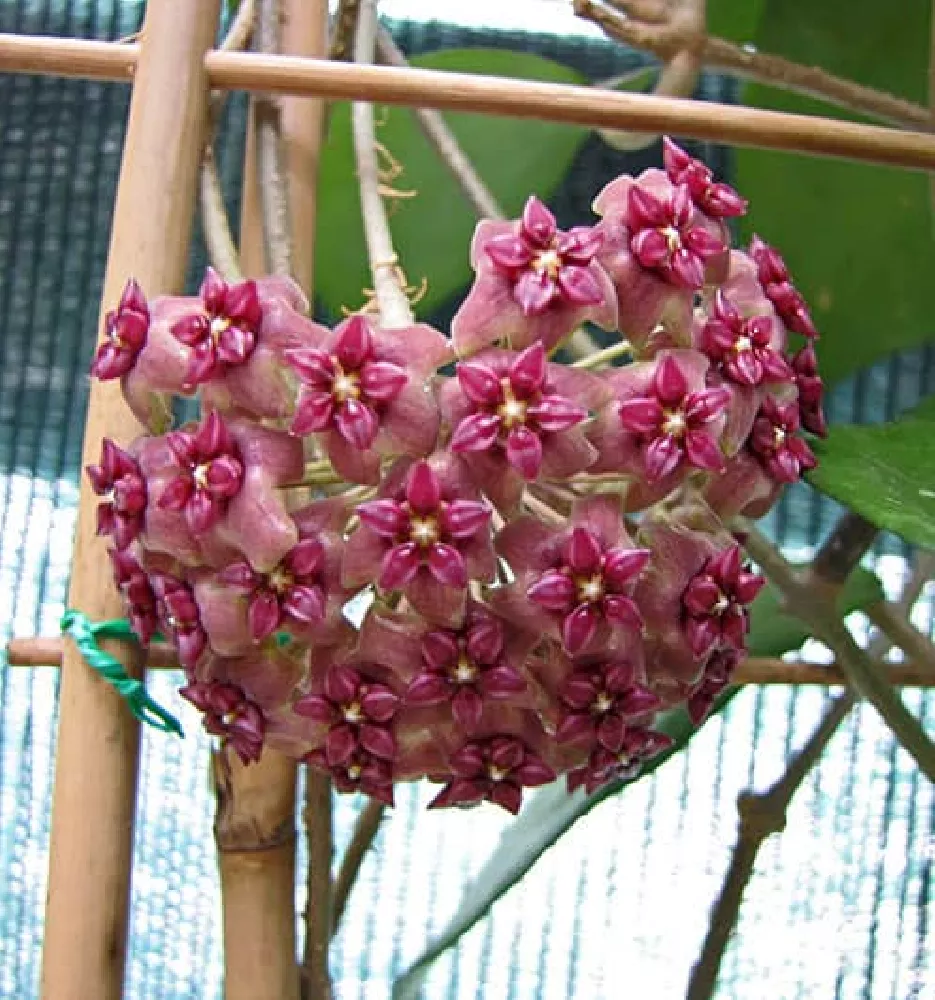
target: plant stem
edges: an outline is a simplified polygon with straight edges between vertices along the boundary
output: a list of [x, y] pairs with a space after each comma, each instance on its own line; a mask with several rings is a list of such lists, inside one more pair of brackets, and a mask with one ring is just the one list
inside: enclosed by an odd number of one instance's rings
[[[740, 810], [740, 831], [720, 895], [713, 909], [708, 932], [698, 961], [693, 969], [686, 1000], [707, 1000], [713, 993], [724, 951], [738, 917], [744, 890], [752, 875], [759, 848], [770, 832], [777, 832], [785, 826], [785, 814], [792, 797], [808, 772], [819, 760], [823, 749], [856, 700], [852, 689], [832, 701], [821, 722], [803, 749], [789, 764], [783, 777], [764, 795], [742, 795], [738, 803]], [[846, 513], [840, 520], [825, 546], [826, 580], [837, 579], [842, 584], [862, 556], [857, 547], [838, 544], [835, 540], [853, 537], [855, 526]], [[896, 606], [901, 613], [909, 615], [930, 575], [930, 567], [925, 559], [918, 558]], [[869, 653], [875, 659], [884, 656], [891, 644], [885, 635], [871, 643]], [[749, 659], [738, 668], [738, 677], [756, 663]], [[812, 577], [820, 579], [822, 574], [814, 574], [814, 563]]]
[[[373, 109], [370, 103], [355, 102], [352, 107], [352, 125], [360, 188], [361, 211], [374, 289], [384, 328], [401, 328], [413, 324], [413, 315], [399, 276], [399, 266], [379, 188], [379, 173], [375, 147]], [[372, 63], [375, 49], [376, 15], [374, 0], [361, 0], [354, 51], [356, 63], [365, 65]]]
[[[447, 125], [441, 113], [433, 109], [416, 107], [414, 111], [423, 132], [471, 204], [478, 218], [503, 220], [504, 213], [494, 197], [478, 175], [476, 170]], [[396, 45], [390, 33], [378, 26], [376, 37], [377, 51], [382, 61], [391, 66], [406, 68], [409, 64], [404, 55]]]
[[692, 971], [686, 993], [686, 1000], [708, 1000], [713, 996], [722, 959], [737, 919], [745, 889], [753, 873], [760, 846], [771, 834], [782, 832], [786, 824], [786, 813], [792, 798], [811, 769], [816, 765], [835, 732], [856, 703], [855, 693], [849, 689], [831, 702], [818, 726], [801, 750], [790, 761], [782, 777], [765, 793], [742, 793], [737, 800], [740, 819], [738, 837], [721, 891], [712, 909], [708, 931], [698, 960]]
[[303, 964], [300, 970], [303, 1000], [330, 1000], [331, 990], [328, 963], [328, 956], [332, 919], [332, 884], [331, 877], [333, 842], [331, 781], [329, 776], [308, 767], [306, 774], [306, 791], [305, 824], [308, 842], [308, 892], [305, 914], [306, 933]]
[[644, 22], [633, 16], [627, 17], [594, 0], [574, 0], [574, 8], [577, 15], [598, 25], [610, 36], [630, 46], [651, 52], [664, 61], [668, 61], [678, 52], [691, 46], [706, 67], [746, 79], [829, 102], [837, 106], [892, 124], [908, 128], [929, 129], [932, 121], [928, 109], [890, 94], [833, 75], [816, 67], [807, 67], [775, 55], [759, 52], [701, 32], [694, 38], [688, 37], [684, 28], [668, 19], [664, 22]]
[[384, 804], [374, 799], [368, 799], [357, 818], [351, 840], [343, 856], [334, 887], [331, 917], [331, 935], [335, 934], [345, 910], [352, 888], [355, 883], [367, 852], [373, 844], [385, 812]]
[[935, 647], [929, 638], [912, 626], [905, 615], [901, 613], [899, 608], [891, 603], [886, 601], [871, 605], [865, 609], [865, 613], [872, 623], [877, 626], [892, 644], [900, 648], [908, 658], [935, 672]]
[[854, 512], [847, 512], [841, 517], [833, 530], [814, 557], [808, 571], [810, 579], [820, 585], [838, 587], [842, 585], [876, 538], [879, 530], [861, 515]]
[[339, 0], [338, 7], [333, 20], [334, 27], [328, 51], [328, 59], [334, 61], [354, 61], [353, 46], [359, 16], [360, 0]]
[[[291, 237], [289, 227], [288, 199], [284, 169], [280, 107], [273, 97], [258, 97], [255, 102], [257, 154], [265, 252], [267, 268], [270, 273], [280, 275], [291, 275]], [[282, 14], [280, 0], [258, 0], [259, 4], [256, 36], [257, 48], [266, 55], [279, 51], [279, 27]]]
[[633, 345], [627, 340], [622, 340], [617, 343], [588, 355], [572, 363], [571, 367], [587, 369], [596, 368], [612, 362], [622, 357], [633, 356]]
[[199, 180], [203, 232], [209, 260], [214, 269], [228, 282], [238, 281], [244, 278], [238, 250], [234, 240], [224, 203], [213, 146], [208, 144], [204, 151]]
[[876, 665], [856, 643], [841, 621], [833, 604], [800, 577], [796, 571], [752, 523], [738, 517], [735, 521], [735, 529], [744, 536], [744, 547], [782, 593], [789, 611], [808, 625], [816, 638], [825, 643], [834, 653], [839, 664], [858, 693], [871, 702], [886, 722], [903, 748], [907, 750], [930, 781], [935, 781], [935, 747], [918, 720], [913, 717]]
[[[240, 281], [243, 276], [239, 255], [225, 207], [214, 151], [214, 136], [227, 94], [224, 90], [213, 90], [210, 95], [209, 116], [209, 136], [205, 146], [200, 172], [199, 191], [203, 230], [209, 261], [226, 281]], [[219, 47], [220, 51], [241, 51], [250, 42], [255, 20], [255, 0], [242, 0]]]

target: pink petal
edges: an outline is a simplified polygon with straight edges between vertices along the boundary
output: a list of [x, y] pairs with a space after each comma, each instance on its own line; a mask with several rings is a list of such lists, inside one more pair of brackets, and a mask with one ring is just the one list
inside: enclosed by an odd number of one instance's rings
[[299, 375], [303, 381], [312, 387], [321, 391], [330, 391], [337, 373], [333, 360], [326, 352], [316, 349], [294, 349], [285, 351], [285, 359]]
[[542, 247], [548, 247], [556, 233], [556, 220], [551, 211], [535, 196], [530, 196], [525, 204], [521, 220], [522, 233]]
[[246, 561], [233, 563], [221, 570], [218, 574], [218, 580], [224, 584], [245, 591], [253, 590], [258, 585], [258, 577]]
[[688, 391], [688, 383], [680, 365], [671, 355], [666, 355], [659, 363], [653, 378], [653, 386], [658, 400], [665, 406], [674, 406], [680, 403]]
[[465, 418], [459, 423], [452, 436], [450, 446], [453, 451], [459, 453], [481, 451], [485, 451], [493, 447], [497, 440], [502, 419], [496, 414], [476, 413]]
[[636, 398], [623, 401], [618, 406], [618, 413], [622, 426], [630, 432], [640, 434], [650, 434], [658, 428], [664, 419], [663, 409], [655, 399], [645, 398]]
[[157, 503], [160, 508], [166, 510], [179, 511], [183, 510], [194, 492], [192, 480], [186, 476], [177, 476], [166, 485], [158, 499]]
[[604, 716], [600, 721], [597, 728], [597, 736], [599, 743], [612, 753], [619, 752], [622, 746], [625, 728], [623, 720], [615, 712]]
[[536, 479], [541, 469], [543, 452], [542, 443], [538, 436], [526, 426], [520, 425], [512, 429], [507, 436], [506, 447], [506, 456], [509, 463], [514, 468], [528, 481], [532, 481]]
[[612, 594], [605, 597], [603, 601], [604, 614], [607, 619], [616, 625], [628, 628], [638, 629], [642, 627], [643, 621], [642, 616], [635, 602], [630, 598], [625, 596]]
[[465, 396], [473, 403], [483, 406], [489, 406], [496, 405], [502, 401], [502, 389], [499, 378], [494, 370], [480, 362], [462, 362], [457, 365], [456, 370], [458, 381]]
[[321, 540], [317, 538], [304, 538], [293, 548], [284, 561], [287, 568], [290, 572], [300, 577], [306, 577], [319, 572], [323, 567], [325, 552]]
[[430, 465], [425, 461], [419, 461], [414, 464], [410, 472], [406, 488], [406, 497], [413, 510], [418, 514], [425, 516], [434, 513], [438, 508], [441, 498], [441, 486], [438, 478]]
[[464, 560], [460, 552], [452, 546], [444, 543], [436, 543], [430, 547], [427, 563], [429, 570], [438, 582], [444, 586], [455, 588], [464, 588], [467, 584], [467, 568]]
[[647, 477], [650, 483], [656, 482], [673, 472], [680, 464], [682, 457], [682, 449], [679, 442], [670, 435], [663, 435], [650, 442], [645, 451], [644, 458]]
[[319, 723], [329, 724], [333, 722], [336, 716], [332, 703], [319, 695], [309, 694], [298, 699], [292, 706], [295, 713]]
[[366, 396], [379, 402], [388, 402], [396, 398], [400, 393], [408, 380], [405, 370], [396, 365], [389, 362], [370, 361], [364, 364], [360, 373], [360, 386]]
[[324, 683], [324, 694], [332, 702], [339, 705], [350, 703], [357, 697], [362, 681], [360, 674], [353, 668], [343, 664], [333, 665], [326, 673]]
[[300, 397], [290, 429], [292, 433], [301, 436], [326, 430], [332, 423], [334, 415], [334, 400], [330, 393], [314, 392], [303, 392]]
[[443, 511], [441, 520], [443, 529], [450, 537], [459, 540], [472, 537], [489, 523], [492, 515], [490, 508], [485, 503], [478, 501], [454, 500]]
[[725, 458], [716, 440], [710, 435], [703, 431], [690, 431], [686, 434], [684, 443], [686, 455], [690, 463], [699, 468], [714, 472], [722, 472], [725, 466]]
[[558, 286], [545, 269], [540, 272], [528, 270], [523, 272], [513, 289], [513, 295], [523, 314], [527, 318], [540, 315], [549, 308], [559, 293]]
[[648, 549], [631, 549], [619, 547], [609, 550], [604, 557], [603, 573], [606, 582], [614, 588], [619, 589], [634, 581], [637, 576], [643, 571], [649, 561], [651, 553]]
[[603, 289], [591, 270], [587, 267], [570, 264], [560, 268], [557, 277], [557, 282], [560, 293], [566, 302], [576, 306], [595, 305], [603, 300]]
[[313, 624], [323, 621], [325, 614], [325, 601], [322, 589], [318, 586], [294, 585], [288, 589], [282, 602], [282, 611], [298, 622], [305, 624]]
[[489, 800], [513, 815], [518, 814], [522, 803], [522, 791], [519, 786], [508, 781], [502, 781], [493, 784], [488, 795]]
[[638, 184], [632, 184], [627, 193], [627, 224], [632, 229], [652, 228], [664, 226], [669, 222], [668, 213], [665, 203], [653, 193]]
[[514, 391], [522, 396], [527, 396], [541, 389], [544, 383], [546, 375], [546, 353], [543, 344], [537, 341], [524, 350], [509, 367], [509, 380]]
[[275, 594], [264, 589], [256, 592], [250, 600], [248, 607], [248, 618], [251, 634], [255, 642], [260, 642], [274, 633], [280, 624], [281, 616], [279, 602]]
[[596, 634], [599, 617], [597, 610], [591, 604], [582, 604], [564, 618], [562, 625], [562, 639], [565, 650], [571, 654], [578, 653], [590, 643]]
[[223, 511], [221, 502], [212, 497], [208, 491], [199, 489], [195, 491], [185, 508], [184, 514], [189, 528], [193, 534], [197, 536], [207, 533], [221, 518]]
[[410, 684], [406, 692], [406, 701], [411, 704], [428, 705], [434, 705], [448, 701], [451, 693], [449, 681], [442, 677], [427, 673], [423, 673], [415, 677]]
[[359, 400], [348, 399], [339, 406], [335, 414], [335, 425], [338, 431], [348, 444], [359, 450], [364, 451], [372, 447], [379, 428], [379, 421], [373, 410], [367, 405]]
[[421, 564], [421, 553], [419, 548], [415, 543], [410, 542], [394, 546], [386, 552], [383, 558], [378, 579], [378, 584], [382, 590], [396, 590], [406, 586], [413, 580], [417, 573]]
[[337, 337], [334, 347], [334, 352], [345, 371], [356, 371], [371, 356], [373, 348], [371, 331], [368, 322], [359, 314], [350, 317], [336, 328]]
[[719, 630], [715, 621], [708, 617], [701, 619], [689, 618], [685, 624], [685, 628], [693, 654], [699, 659], [706, 655], [716, 643], [719, 637]]
[[707, 423], [720, 416], [730, 403], [732, 397], [731, 390], [725, 387], [718, 387], [691, 393], [685, 401], [685, 415], [688, 421], [693, 424]]
[[498, 620], [491, 618], [472, 625], [468, 633], [467, 644], [467, 650], [469, 655], [475, 662], [483, 664], [493, 664], [498, 658], [503, 650], [504, 638], [503, 628]]
[[527, 687], [526, 681], [517, 670], [504, 664], [500, 666], [496, 666], [484, 672], [480, 680], [480, 686], [484, 693], [496, 698], [508, 697], [525, 691]]
[[256, 335], [251, 331], [232, 324], [221, 335], [218, 341], [217, 350], [218, 356], [225, 364], [236, 365], [244, 363], [256, 346]]
[[397, 748], [395, 738], [390, 730], [382, 726], [364, 724], [360, 726], [359, 739], [361, 746], [369, 753], [384, 760], [391, 760], [396, 756]]
[[325, 755], [330, 766], [345, 764], [351, 759], [358, 746], [358, 739], [351, 727], [345, 724], [340, 724], [331, 728], [327, 734], [325, 741]]
[[668, 241], [665, 235], [657, 229], [641, 229], [632, 239], [630, 243], [632, 252], [639, 264], [646, 268], [657, 268], [666, 264], [670, 256], [670, 250]]
[[590, 530], [580, 525], [576, 525], [572, 530], [571, 534], [565, 545], [564, 553], [566, 561], [573, 571], [580, 574], [597, 572], [601, 564], [602, 552], [600, 542]]
[[559, 433], [567, 430], [579, 423], [587, 417], [587, 410], [568, 399], [558, 395], [546, 395], [534, 406], [529, 408], [528, 415], [534, 419], [541, 430], [550, 433]]
[[574, 583], [568, 575], [553, 570], [547, 572], [538, 578], [526, 591], [526, 598], [548, 611], [557, 612], [566, 611], [572, 604], [575, 598], [576, 590]]
[[520, 270], [529, 264], [534, 254], [525, 241], [519, 237], [507, 234], [490, 238], [484, 246], [484, 251], [494, 265], [509, 274]]
[[380, 537], [393, 539], [401, 535], [407, 530], [409, 523], [409, 518], [404, 509], [396, 501], [388, 499], [381, 499], [360, 504], [356, 509], [361, 521]]

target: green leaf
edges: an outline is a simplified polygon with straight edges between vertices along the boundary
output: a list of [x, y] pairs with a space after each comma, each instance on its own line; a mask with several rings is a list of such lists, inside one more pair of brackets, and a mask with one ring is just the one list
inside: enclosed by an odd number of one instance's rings
[[[457, 912], [444, 930], [394, 985], [393, 1000], [414, 1000], [432, 963], [461, 939], [490, 909], [493, 904], [526, 875], [542, 855], [578, 820], [600, 803], [650, 774], [672, 756], [684, 749], [697, 731], [683, 710], [668, 712], [660, 718], [656, 727], [673, 738], [673, 746], [663, 754], [649, 762], [634, 779], [614, 782], [589, 797], [581, 790], [569, 795], [560, 781], [532, 795], [521, 814], [504, 832], [497, 847], [476, 878], [466, 888]], [[810, 635], [797, 620], [781, 611], [778, 593], [768, 584], [752, 606], [748, 650], [752, 656], [774, 657], [798, 649]], [[880, 580], [868, 570], [859, 567], [850, 575], [838, 603], [843, 617], [884, 598]], [[731, 688], [717, 700], [709, 718], [722, 711], [740, 688]]]
[[741, 43], [751, 42], [755, 38], [766, 0], [709, 0], [707, 7], [707, 30], [710, 35], [724, 38]]
[[[476, 220], [471, 206], [423, 134], [412, 111], [406, 108], [378, 106], [375, 110], [377, 139], [402, 166], [404, 172], [391, 183], [398, 190], [416, 192], [387, 206], [397, 254], [410, 282], [415, 286], [425, 277], [428, 282], [428, 293], [416, 308], [424, 316], [470, 282], [469, 247]], [[560, 185], [589, 130], [569, 125], [459, 113], [445, 113], [446, 121], [481, 177], [508, 216], [517, 216], [530, 192], [546, 200]], [[317, 292], [328, 309], [338, 315], [343, 305], [355, 309], [363, 302], [362, 289], [372, 286], [363, 236], [348, 103], [335, 104], [321, 163], [317, 245], [322, 248], [316, 266]], [[413, 65], [425, 68], [508, 76], [551, 82], [580, 84], [586, 82], [576, 71], [534, 54], [498, 50], [468, 49], [439, 51], [412, 59]]]
[[847, 425], [832, 427], [827, 440], [812, 442], [820, 463], [807, 477], [811, 484], [863, 516], [880, 528], [894, 532], [910, 542], [935, 548], [935, 413], [931, 413], [932, 401], [926, 401], [921, 412], [928, 417], [910, 416], [891, 423], [872, 426]]
[[[929, 182], [924, 173], [760, 150], [739, 149], [736, 154], [736, 186], [752, 203], [742, 227], [746, 238], [754, 231], [783, 254], [823, 336], [817, 348], [823, 376], [832, 383], [892, 351], [912, 346], [935, 336], [928, 294], [935, 262]], [[925, 104], [926, 100], [930, 4], [923, 2], [881, 4], [876, 0], [767, 0], [755, 40], [758, 47]], [[826, 104], [756, 85], [746, 86], [744, 103], [787, 111], [847, 118], [845, 113]]]
[[[748, 648], [751, 655], [763, 657], [777, 657], [800, 648], [810, 636], [809, 630], [796, 618], [783, 611], [780, 593], [770, 583], [763, 589], [751, 608], [751, 625], [748, 637]], [[859, 566], [851, 573], [840, 595], [838, 606], [842, 618], [886, 598], [880, 579], [872, 572]]]

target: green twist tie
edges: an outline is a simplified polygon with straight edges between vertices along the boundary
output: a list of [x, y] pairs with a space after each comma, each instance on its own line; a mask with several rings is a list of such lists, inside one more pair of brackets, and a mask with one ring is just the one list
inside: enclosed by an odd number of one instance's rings
[[121, 663], [98, 645], [98, 638], [114, 638], [136, 642], [136, 637], [127, 619], [117, 619], [94, 623], [80, 611], [68, 609], [60, 621], [61, 631], [71, 636], [86, 663], [114, 688], [126, 703], [134, 716], [142, 722], [163, 732], [184, 736], [179, 720], [150, 698], [142, 681], [129, 677]]

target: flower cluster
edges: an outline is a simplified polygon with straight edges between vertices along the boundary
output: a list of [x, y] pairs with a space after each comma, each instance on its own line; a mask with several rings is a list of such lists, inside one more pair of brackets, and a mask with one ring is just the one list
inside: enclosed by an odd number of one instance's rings
[[[470, 250], [476, 278], [451, 325], [450, 337], [424, 324], [387, 330], [364, 313], [350, 316], [332, 330], [311, 321], [307, 302], [293, 282], [278, 277], [228, 283], [209, 270], [198, 296], [151, 299], [130, 279], [91, 367], [97, 379], [119, 379], [130, 408], [150, 432], [124, 447], [105, 439], [99, 464], [87, 471], [100, 500], [98, 531], [109, 539], [115, 579], [143, 645], [160, 637], [174, 648], [187, 677], [181, 692], [203, 714], [205, 728], [248, 763], [272, 746], [331, 774], [339, 791], [360, 791], [392, 804], [395, 783], [424, 778], [439, 785], [431, 807], [470, 806], [487, 799], [512, 812], [519, 810], [524, 789], [565, 777], [569, 788], [588, 791], [629, 775], [669, 745], [660, 714], [683, 705], [696, 723], [702, 719], [744, 655], [749, 606], [763, 584], [724, 523], [734, 515], [760, 516], [815, 461], [806, 434], [824, 434], [821, 383], [813, 341], [818, 336], [803, 298], [776, 251], [755, 237], [748, 250], [732, 249], [727, 219], [744, 214], [747, 202], [706, 167], [666, 139], [663, 168], [620, 177], [597, 195], [595, 224], [561, 230], [550, 210], [533, 196], [516, 222], [480, 222]], [[625, 343], [633, 359], [620, 367], [624, 346], [562, 364], [568, 337], [585, 321]], [[172, 429], [173, 395], [198, 396], [200, 420]], [[348, 609], [366, 607], [352, 626]]]

